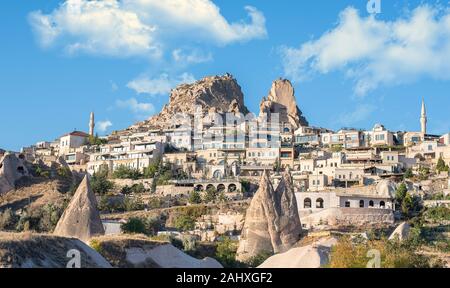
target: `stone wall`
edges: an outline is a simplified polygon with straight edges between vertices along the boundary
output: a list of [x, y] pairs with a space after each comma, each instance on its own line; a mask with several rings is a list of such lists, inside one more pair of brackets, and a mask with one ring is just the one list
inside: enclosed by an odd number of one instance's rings
[[301, 217], [301, 223], [307, 228], [327, 228], [332, 227], [353, 225], [357, 226], [379, 224], [394, 224], [394, 215], [392, 210], [387, 209], [365, 208], [329, 208], [317, 213], [314, 213], [307, 216]]

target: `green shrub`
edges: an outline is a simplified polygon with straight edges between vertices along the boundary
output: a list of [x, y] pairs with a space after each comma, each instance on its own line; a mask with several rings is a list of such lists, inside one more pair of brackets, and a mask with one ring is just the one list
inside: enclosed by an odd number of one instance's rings
[[5, 212], [0, 212], [0, 230], [5, 230], [14, 229], [15, 226], [17, 221], [16, 217], [13, 212], [10, 208], [9, 208], [4, 211]]
[[196, 220], [192, 217], [187, 215], [180, 215], [176, 217], [174, 221], [174, 226], [177, 230], [182, 231], [189, 231], [194, 229], [195, 227]]
[[120, 165], [113, 173], [113, 178], [120, 179], [131, 179], [136, 180], [140, 179], [143, 175], [141, 173], [138, 169], [131, 168], [124, 165]]
[[218, 193], [215, 187], [209, 187], [205, 192], [203, 199], [204, 202], [207, 203], [213, 202], [217, 200]]
[[145, 205], [142, 199], [142, 197], [138, 196], [134, 197], [126, 197], [124, 201], [124, 207], [125, 211], [134, 211], [143, 210], [145, 207]]
[[405, 172], [404, 177], [405, 179], [409, 179], [414, 177], [413, 171], [412, 168], [408, 168]]
[[99, 170], [101, 171], [95, 173], [92, 177], [90, 182], [92, 191], [96, 194], [99, 195], [104, 195], [106, 194], [114, 188], [114, 183], [108, 180], [108, 171], [106, 170]]
[[255, 268], [259, 266], [264, 262], [270, 257], [273, 256], [273, 253], [268, 251], [263, 251], [252, 257], [245, 263], [250, 267], [254, 267]]
[[57, 170], [57, 175], [62, 178], [67, 178], [72, 177], [72, 173], [69, 167], [65, 167], [61, 166], [63, 167], [58, 167]]
[[232, 241], [229, 237], [225, 237], [220, 241], [218, 242], [216, 250], [215, 259], [219, 261], [225, 268], [241, 268], [246, 267], [246, 265], [236, 260], [236, 254], [238, 246], [238, 242]]
[[121, 227], [121, 229], [123, 233], [132, 234], [145, 234], [146, 230], [145, 224], [143, 220], [139, 218], [129, 218], [127, 222], [122, 224]]
[[130, 194], [141, 194], [147, 192], [144, 185], [141, 183], [137, 184], [135, 184], [130, 187], [131, 186], [126, 186], [121, 189], [121, 194], [127, 195]]
[[202, 200], [201, 197], [200, 193], [197, 191], [192, 191], [189, 196], [189, 200], [188, 200], [190, 204], [200, 204]]

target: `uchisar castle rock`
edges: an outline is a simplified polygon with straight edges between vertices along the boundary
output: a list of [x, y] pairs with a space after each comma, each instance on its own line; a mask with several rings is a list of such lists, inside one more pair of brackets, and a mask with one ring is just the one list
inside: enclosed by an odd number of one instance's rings
[[[191, 84], [184, 84], [180, 85], [171, 91], [168, 104], [163, 107], [161, 112], [147, 120], [132, 126], [129, 130], [143, 129], [147, 128], [152, 129], [168, 129], [183, 123], [184, 118], [174, 119], [174, 115], [181, 115], [192, 116], [198, 114], [204, 116], [211, 114], [239, 113], [246, 117], [251, 111], [245, 106], [243, 93], [238, 82], [230, 73], [220, 76], [216, 76], [206, 77]], [[280, 116], [280, 121], [284, 121], [291, 124], [296, 129], [302, 126], [307, 126], [308, 122], [297, 105], [293, 87], [290, 81], [285, 79], [281, 79], [274, 81], [267, 97], [263, 97], [260, 106], [260, 113], [278, 113]]]

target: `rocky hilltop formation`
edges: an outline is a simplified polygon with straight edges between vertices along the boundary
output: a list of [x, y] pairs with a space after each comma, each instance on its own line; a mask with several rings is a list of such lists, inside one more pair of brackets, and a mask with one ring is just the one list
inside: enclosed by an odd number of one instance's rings
[[280, 121], [289, 123], [296, 129], [302, 126], [308, 126], [309, 124], [305, 117], [302, 114], [301, 110], [298, 108], [295, 96], [295, 92], [293, 87], [290, 81], [285, 79], [280, 79], [273, 82], [271, 89], [268, 96], [262, 100], [260, 107], [260, 113], [280, 113]]
[[193, 115], [197, 112], [196, 107], [201, 105], [203, 115], [209, 112], [225, 113], [230, 112], [239, 112], [245, 115], [250, 112], [244, 104], [244, 97], [241, 88], [234, 77], [228, 74], [221, 76], [206, 77], [192, 84], [183, 84], [172, 90], [170, 97], [169, 104], [165, 105], [160, 113], [147, 121], [147, 124], [153, 127], [166, 127], [171, 125], [176, 114], [181, 113]]
[[286, 251], [292, 247], [299, 239], [301, 232], [301, 226], [291, 178], [289, 172], [285, 172], [277, 189], [274, 190], [268, 174], [264, 173], [260, 183], [260, 187], [254, 196], [250, 205], [247, 211], [244, 227], [242, 231], [241, 239], [237, 253], [237, 260], [245, 262], [246, 261], [262, 252], [281, 253]]
[[3, 157], [0, 158], [0, 195], [15, 189], [15, 185], [16, 181], [25, 176], [30, 175], [26, 167], [24, 160], [19, 158], [14, 154], [10, 153], [6, 153]]
[[60, 236], [72, 237], [77, 238], [85, 242], [89, 241], [92, 237], [97, 236], [104, 235], [105, 231], [97, 208], [97, 202], [94, 194], [91, 189], [88, 176], [85, 176], [68, 206], [61, 217], [55, 229], [54, 234]]

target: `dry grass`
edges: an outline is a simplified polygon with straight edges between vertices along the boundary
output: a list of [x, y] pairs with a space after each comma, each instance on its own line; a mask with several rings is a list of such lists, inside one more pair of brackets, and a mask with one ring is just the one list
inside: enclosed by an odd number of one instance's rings
[[93, 260], [76, 244], [80, 242], [73, 239], [44, 234], [39, 234], [27, 232], [23, 233], [12, 233], [0, 232], [0, 267], [9, 268], [17, 268], [33, 266], [37, 268], [65, 268], [70, 259], [67, 256], [67, 252], [72, 249], [78, 249], [81, 253], [81, 267], [86, 268], [93, 268], [97, 267]]
[[4, 210], [10, 208], [13, 210], [18, 210], [28, 208], [32, 210], [50, 203], [57, 205], [58, 203], [62, 203], [64, 201], [65, 195], [60, 193], [58, 189], [59, 182], [55, 180], [46, 180], [44, 181], [40, 181], [33, 184], [25, 186], [13, 191], [9, 192], [4, 195], [0, 196], [0, 210]]
[[[146, 235], [119, 235], [117, 236], [103, 236], [91, 239], [90, 245], [106, 259], [113, 267], [120, 268], [135, 268], [135, 266], [129, 263], [126, 259], [126, 250], [132, 248], [141, 248], [146, 250], [150, 250], [161, 245], [165, 245], [170, 243], [163, 241], [158, 241], [150, 240]], [[145, 264], [143, 268], [160, 268], [157, 264], [149, 260]]]

